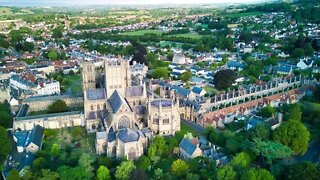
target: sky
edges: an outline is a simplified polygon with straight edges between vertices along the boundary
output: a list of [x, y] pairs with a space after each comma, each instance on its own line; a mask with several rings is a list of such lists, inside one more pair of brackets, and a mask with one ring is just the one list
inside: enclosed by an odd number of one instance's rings
[[78, 5], [76, 6], [83, 5], [98, 5], [119, 4], [188, 4], [219, 3], [251, 3], [263, 1], [268, 1], [266, 0], [0, 0], [0, 6], [65, 6]]

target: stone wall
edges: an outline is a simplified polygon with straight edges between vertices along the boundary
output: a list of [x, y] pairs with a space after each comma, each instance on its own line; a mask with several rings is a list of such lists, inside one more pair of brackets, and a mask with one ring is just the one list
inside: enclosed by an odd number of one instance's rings
[[71, 108], [80, 107], [84, 106], [83, 105], [83, 97], [81, 96], [75, 97], [77, 96], [65, 95], [55, 95], [53, 96], [34, 97], [27, 98], [23, 100], [22, 104], [26, 104], [29, 105], [29, 112], [42, 111], [44, 111], [48, 109], [49, 105], [58, 100], [62, 100], [66, 102], [67, 106]]

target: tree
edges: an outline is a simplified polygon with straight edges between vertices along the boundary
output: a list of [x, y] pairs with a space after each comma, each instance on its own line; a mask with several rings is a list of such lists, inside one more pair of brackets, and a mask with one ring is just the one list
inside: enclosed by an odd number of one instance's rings
[[48, 109], [49, 113], [55, 113], [64, 112], [68, 111], [68, 107], [65, 102], [66, 101], [60, 100], [58, 100], [53, 103], [54, 104], [49, 105]]
[[255, 180], [259, 179], [268, 180], [273, 180], [275, 179], [272, 174], [268, 171], [264, 169], [250, 169], [250, 170], [245, 172], [241, 177], [241, 180]]
[[53, 144], [51, 148], [51, 152], [52, 156], [57, 157], [59, 154], [59, 150], [60, 152], [59, 147], [59, 145], [57, 144]]
[[129, 179], [131, 172], [136, 168], [133, 162], [131, 161], [124, 161], [118, 166], [117, 166], [116, 170], [115, 177], [120, 180], [125, 180]]
[[257, 155], [267, 159], [267, 163], [270, 164], [271, 164], [273, 159], [279, 159], [289, 157], [292, 155], [292, 150], [286, 146], [283, 145], [279, 143], [272, 141], [262, 141], [258, 139], [255, 139], [251, 146], [251, 150]]
[[62, 28], [59, 27], [52, 30], [52, 37], [55, 38], [62, 38], [63, 34], [62, 32]]
[[11, 149], [11, 143], [8, 137], [6, 129], [4, 127], [0, 126], [0, 140], [1, 138], [0, 143], [0, 164], [2, 165], [4, 162], [8, 154], [10, 153]]
[[47, 169], [43, 169], [41, 170], [42, 174], [41, 177], [38, 179], [43, 180], [55, 180], [59, 179], [59, 174], [56, 172], [52, 172], [51, 170]]
[[263, 123], [262, 124], [258, 124], [258, 125], [252, 128], [248, 131], [248, 136], [251, 140], [256, 139], [265, 140], [269, 140], [271, 134], [271, 130], [270, 126], [266, 125], [268, 124]]
[[60, 167], [59, 167], [57, 171], [58, 171], [61, 180], [62, 179], [70, 179], [74, 180], [81, 179], [90, 179], [89, 175], [86, 171], [86, 170], [79, 166], [74, 167], [74, 168], [67, 166], [62, 166]]
[[286, 172], [285, 175], [286, 178], [284, 178], [290, 180], [305, 179], [311, 179], [309, 180], [315, 179], [319, 179], [320, 175], [320, 166], [317, 164], [316, 164], [309, 162], [303, 162], [301, 163], [297, 163], [292, 165], [288, 167]]
[[21, 179], [19, 175], [19, 173], [17, 169], [12, 169], [9, 173], [7, 177], [7, 180], [20, 180]]
[[248, 168], [250, 165], [252, 161], [252, 159], [249, 153], [245, 152], [241, 152], [241, 153], [236, 154], [236, 156], [234, 156], [231, 162], [232, 167], [233, 166], [237, 166], [245, 168]]
[[232, 166], [228, 165], [227, 165], [223, 167], [219, 169], [218, 168], [217, 174], [216, 176], [217, 180], [235, 180], [237, 177], [237, 173], [233, 170]]
[[297, 104], [292, 104], [289, 109], [289, 119], [296, 121], [300, 121], [299, 122], [301, 121], [302, 113], [301, 109], [299, 105], [300, 104], [295, 103]]
[[168, 68], [164, 67], [158, 67], [154, 69], [152, 73], [152, 77], [155, 79], [163, 78], [166, 79], [169, 77], [169, 73]]
[[134, 170], [133, 170], [130, 176], [130, 179], [135, 179], [144, 180], [148, 180], [148, 177], [145, 171], [144, 170], [136, 169]]
[[296, 48], [296, 50], [295, 48], [291, 54], [292, 57], [295, 58], [299, 58], [304, 56], [305, 54], [304, 49], [300, 48]]
[[52, 50], [48, 52], [48, 57], [50, 60], [54, 60], [53, 61], [58, 59], [58, 53], [55, 51]]
[[269, 105], [268, 105], [264, 107], [260, 110], [259, 115], [265, 118], [269, 118], [273, 116], [274, 115], [276, 111], [275, 108], [274, 108]]
[[33, 161], [33, 170], [36, 172], [41, 172], [41, 170], [47, 167], [47, 161], [44, 157], [40, 157], [36, 159]]
[[172, 173], [178, 177], [182, 177], [186, 176], [189, 170], [189, 165], [184, 161], [180, 159], [177, 160], [172, 163], [171, 168]]
[[161, 179], [163, 175], [163, 170], [159, 168], [157, 168], [154, 172], [154, 177], [153, 178], [157, 180]]
[[6, 128], [9, 128], [11, 126], [12, 122], [12, 117], [9, 113], [8, 111], [0, 111], [0, 116], [1, 120], [0, 122], [0, 126], [2, 126]]
[[96, 173], [96, 179], [99, 180], [111, 180], [110, 172], [108, 168], [104, 166], [99, 166], [99, 167]]
[[150, 160], [146, 155], [145, 157], [144, 155], [140, 157], [136, 163], [137, 169], [143, 170], [147, 170], [150, 166], [151, 164]]
[[186, 180], [199, 180], [200, 178], [200, 176], [196, 174], [188, 173], [186, 177]]
[[307, 151], [308, 145], [310, 138], [310, 134], [308, 130], [301, 122], [292, 120], [288, 120], [290, 121], [286, 122], [276, 129], [273, 134], [273, 138], [274, 140], [283, 144], [289, 147], [293, 150], [295, 154], [302, 155]]
[[233, 70], [229, 70], [229, 69], [227, 70], [222, 70], [217, 72], [214, 77], [214, 81], [215, 87], [219, 89], [220, 90], [226, 89], [230, 87], [234, 82], [235, 84], [236, 74]]
[[314, 52], [314, 48], [313, 50], [311, 43], [306, 43], [303, 48], [304, 48], [304, 52], [306, 56], [312, 56]]
[[184, 72], [181, 76], [181, 80], [185, 82], [189, 81], [192, 77], [192, 72], [191, 71], [188, 71]]
[[149, 147], [148, 151], [148, 155], [151, 159], [155, 156], [162, 156], [162, 155], [164, 152], [166, 147], [164, 138], [161, 136], [156, 136], [152, 141]]
[[73, 140], [77, 141], [81, 139], [86, 132], [85, 128], [78, 126], [77, 127], [73, 127], [70, 132], [71, 135]]
[[93, 156], [87, 153], [83, 153], [80, 158], [78, 163], [81, 168], [85, 170], [86, 174], [91, 178], [94, 176], [93, 172], [94, 168], [93, 168], [92, 164], [94, 161], [93, 157], [91, 157]]

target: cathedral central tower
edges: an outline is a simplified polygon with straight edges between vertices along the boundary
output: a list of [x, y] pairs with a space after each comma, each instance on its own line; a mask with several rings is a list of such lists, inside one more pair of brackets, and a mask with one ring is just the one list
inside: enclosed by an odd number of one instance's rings
[[121, 95], [125, 97], [125, 92], [126, 88], [131, 86], [131, 72], [129, 62], [129, 60], [125, 60], [121, 58], [111, 58], [113, 59], [109, 59], [105, 60], [105, 86], [107, 98], [108, 98], [112, 95], [115, 90], [119, 91]]

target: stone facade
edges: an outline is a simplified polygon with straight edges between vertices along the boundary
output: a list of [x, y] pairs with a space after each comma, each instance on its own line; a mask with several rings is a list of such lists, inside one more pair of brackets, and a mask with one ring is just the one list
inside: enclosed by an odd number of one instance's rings
[[80, 97], [68, 95], [55, 95], [53, 96], [34, 97], [32, 97], [23, 99], [22, 104], [26, 104], [29, 105], [29, 110], [30, 112], [39, 111], [43, 111], [48, 109], [49, 105], [58, 100], [62, 100], [66, 102], [67, 106], [72, 108], [75, 107], [79, 107], [83, 106], [83, 97]]
[[180, 131], [180, 123], [179, 106], [179, 102], [174, 102], [173, 100], [165, 99], [157, 99], [155, 100], [149, 100], [148, 103], [148, 115], [147, 122], [148, 120], [148, 125], [154, 133], [162, 135], [174, 135], [176, 131]]
[[[106, 153], [108, 156], [120, 158], [125, 157], [129, 159], [136, 159], [144, 153], [147, 147], [150, 138], [152, 138], [153, 133], [164, 135], [174, 135], [176, 131], [180, 130], [179, 104], [167, 99], [161, 99], [160, 102], [167, 103], [159, 106], [158, 101], [154, 99], [148, 101], [146, 83], [140, 80], [133, 85], [132, 80], [132, 70], [129, 64], [129, 60], [121, 58], [110, 58], [104, 60], [104, 71], [102, 75], [96, 77], [96, 79], [104, 79], [105, 83], [100, 83], [100, 88], [84, 88], [84, 115], [88, 132], [97, 132], [96, 145], [96, 152], [99, 154]], [[148, 119], [160, 118], [159, 124], [154, 124]], [[83, 77], [88, 77], [89, 75], [83, 74]], [[89, 71], [83, 71], [83, 73], [89, 73]], [[86, 82], [88, 81], [83, 81], [85, 87]]]
[[49, 129], [57, 129], [67, 127], [79, 126], [83, 126], [85, 125], [83, 113], [76, 111], [74, 112], [56, 113], [52, 114], [40, 115], [31, 116], [19, 117], [14, 118], [14, 122], [13, 127], [14, 130], [18, 129], [25, 130], [31, 130], [37, 125], [39, 125], [44, 128]]

